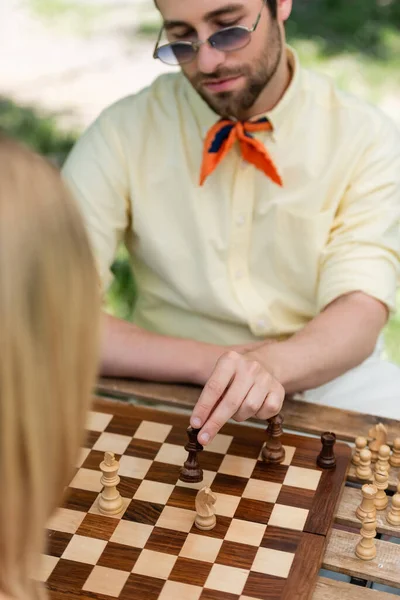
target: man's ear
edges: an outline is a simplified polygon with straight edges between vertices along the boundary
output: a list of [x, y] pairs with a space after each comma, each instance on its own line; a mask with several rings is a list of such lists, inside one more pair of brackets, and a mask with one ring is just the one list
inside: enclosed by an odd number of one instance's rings
[[283, 22], [287, 20], [289, 17], [292, 11], [293, 0], [277, 0], [277, 14], [278, 20]]

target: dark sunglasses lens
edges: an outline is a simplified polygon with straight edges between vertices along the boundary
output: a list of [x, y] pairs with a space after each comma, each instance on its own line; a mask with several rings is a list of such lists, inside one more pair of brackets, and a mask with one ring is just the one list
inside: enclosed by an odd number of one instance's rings
[[214, 34], [210, 38], [210, 42], [212, 46], [221, 51], [226, 52], [244, 47], [250, 41], [250, 32], [241, 27], [232, 27], [220, 31]]
[[165, 45], [158, 48], [157, 54], [159, 59], [165, 63], [171, 65], [177, 65], [189, 62], [195, 57], [195, 51], [193, 47], [189, 44], [177, 42], [171, 44]]

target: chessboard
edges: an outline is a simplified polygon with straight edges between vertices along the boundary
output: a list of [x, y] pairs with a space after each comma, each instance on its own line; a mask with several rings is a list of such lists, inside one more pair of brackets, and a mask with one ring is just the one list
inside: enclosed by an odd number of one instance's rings
[[[45, 582], [52, 599], [148, 600], [305, 600], [312, 597], [327, 539], [345, 480], [351, 454], [350, 446], [342, 443], [335, 444], [336, 468], [323, 470], [315, 465], [322, 444], [319, 439], [284, 433], [281, 439], [285, 449], [285, 459], [282, 464], [266, 464], [260, 456], [265, 440], [265, 429], [244, 424], [227, 424], [210, 444], [198, 456], [204, 476], [202, 483], [190, 484], [179, 481], [180, 470], [188, 455], [184, 447], [187, 442], [188, 416], [113, 401], [97, 400], [88, 418], [86, 442], [82, 449], [74, 477], [66, 490], [64, 503], [49, 520], [47, 532], [47, 547], [38, 578]], [[102, 490], [100, 466], [106, 452], [113, 452], [120, 463], [118, 488], [123, 500], [123, 510], [114, 517], [101, 515], [97, 501]], [[206, 484], [216, 496], [216, 525], [211, 531], [203, 531], [195, 527], [195, 499], [198, 492]]]

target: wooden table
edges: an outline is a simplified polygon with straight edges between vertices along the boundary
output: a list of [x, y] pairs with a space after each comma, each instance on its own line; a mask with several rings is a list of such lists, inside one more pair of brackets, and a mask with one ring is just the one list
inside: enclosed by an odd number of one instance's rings
[[[400, 537], [400, 527], [392, 527], [386, 521], [383, 513], [378, 513], [378, 534], [387, 540], [377, 539], [377, 558], [367, 562], [357, 559], [354, 554], [354, 549], [359, 539], [360, 522], [354, 517], [355, 509], [359, 502], [361, 482], [355, 477], [355, 468], [351, 466], [348, 473], [347, 480], [337, 511], [335, 522], [324, 557], [323, 568], [369, 582], [379, 583], [400, 589], [400, 546], [389, 540], [387, 536]], [[302, 401], [286, 398], [283, 411], [285, 429], [318, 435], [325, 431], [334, 431], [339, 440], [354, 442], [355, 438], [360, 435], [367, 437], [369, 429], [378, 422], [383, 422], [388, 428], [389, 442], [400, 435], [400, 422], [390, 419], [385, 419], [338, 409], [315, 405]], [[113, 379], [101, 379], [98, 384], [98, 393], [108, 397], [140, 402], [153, 406], [157, 404], [178, 411], [192, 409], [200, 393], [200, 387], [169, 385]], [[320, 576], [314, 596], [314, 600], [335, 600], [339, 597], [343, 600], [394, 600], [395, 595], [329, 579]], [[389, 490], [394, 491], [400, 474], [399, 469], [391, 469], [389, 481]]]

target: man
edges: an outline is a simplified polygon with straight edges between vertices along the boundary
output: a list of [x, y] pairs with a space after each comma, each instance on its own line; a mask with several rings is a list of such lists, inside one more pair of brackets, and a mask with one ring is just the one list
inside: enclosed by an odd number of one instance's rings
[[82, 209], [92, 239], [104, 288], [110, 283], [109, 271], [118, 243], [124, 239], [130, 251], [139, 292], [134, 325], [106, 316], [101, 368], [104, 375], [197, 383], [205, 387], [191, 417], [192, 426], [202, 428], [199, 440], [206, 445], [230, 417], [242, 422], [253, 415], [263, 420], [279, 412], [285, 393], [303, 392], [313, 401], [400, 418], [400, 369], [380, 360], [377, 340], [394, 306], [400, 255], [400, 138], [392, 123], [378, 111], [341, 92], [327, 79], [302, 69], [293, 50], [286, 46], [284, 24], [291, 12], [292, 0], [157, 0], [163, 23], [154, 56], [169, 64], [179, 64], [182, 71], [161, 76], [149, 88], [108, 108], [79, 140], [63, 171]]

